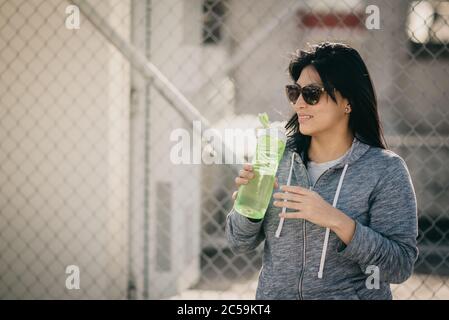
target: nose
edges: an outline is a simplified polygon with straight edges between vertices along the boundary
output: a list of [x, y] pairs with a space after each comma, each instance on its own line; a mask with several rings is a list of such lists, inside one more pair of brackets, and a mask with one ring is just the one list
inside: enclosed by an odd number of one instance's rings
[[302, 93], [298, 98], [296, 102], [293, 105], [293, 107], [295, 110], [304, 109], [307, 105], [304, 100], [302, 96]]

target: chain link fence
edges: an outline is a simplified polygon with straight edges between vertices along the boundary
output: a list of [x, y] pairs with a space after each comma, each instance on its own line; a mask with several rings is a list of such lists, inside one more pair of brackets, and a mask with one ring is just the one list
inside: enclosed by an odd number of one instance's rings
[[[261, 262], [262, 247], [247, 255], [235, 255], [228, 248], [224, 234], [225, 219], [232, 206], [233, 180], [240, 165], [195, 163], [197, 156], [210, 147], [203, 141], [200, 150], [191, 149], [191, 164], [177, 165], [172, 160], [174, 141], [172, 132], [185, 132], [193, 143], [203, 140], [206, 129], [253, 128], [257, 126], [256, 114], [265, 110], [275, 121], [284, 121], [292, 115], [282, 89], [289, 79], [286, 71], [291, 53], [304, 45], [324, 40], [342, 40], [354, 46], [366, 61], [376, 87], [381, 118], [389, 147], [404, 158], [411, 172], [419, 205], [419, 256], [413, 276], [403, 284], [393, 286], [395, 299], [449, 299], [449, 166], [449, 111], [447, 107], [449, 80], [449, 1], [375, 1], [353, 0], [338, 1], [246, 0], [72, 0], [0, 0], [0, 298], [5, 299], [254, 299]], [[249, 151], [235, 156], [250, 161]]]

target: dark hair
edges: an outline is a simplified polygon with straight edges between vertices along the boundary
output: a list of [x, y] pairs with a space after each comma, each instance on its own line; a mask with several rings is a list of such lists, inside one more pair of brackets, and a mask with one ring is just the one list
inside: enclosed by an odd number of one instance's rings
[[[366, 144], [386, 149], [386, 144], [379, 118], [377, 107], [377, 101], [374, 88], [366, 66], [358, 52], [346, 44], [338, 43], [323, 42], [313, 46], [308, 51], [297, 50], [289, 64], [288, 71], [293, 81], [297, 81], [303, 69], [310, 65], [314, 67], [322, 80], [324, 89], [336, 103], [335, 90], [339, 91], [342, 96], [348, 100], [352, 110], [349, 116], [349, 128], [357, 139]], [[285, 126], [288, 136], [287, 147], [296, 151], [300, 154], [304, 154], [304, 160], [309, 161], [308, 152], [312, 136], [303, 135], [299, 130], [298, 115], [295, 113]]]

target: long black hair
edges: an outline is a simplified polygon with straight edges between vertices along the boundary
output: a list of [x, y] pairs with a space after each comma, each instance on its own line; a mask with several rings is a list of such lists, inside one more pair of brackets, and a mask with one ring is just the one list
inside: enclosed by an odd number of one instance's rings
[[[341, 43], [323, 42], [313, 46], [308, 50], [297, 50], [290, 62], [288, 69], [291, 79], [296, 82], [304, 68], [310, 65], [314, 67], [322, 80], [324, 89], [336, 103], [335, 90], [339, 91], [342, 96], [347, 99], [351, 107], [351, 111], [348, 125], [354, 136], [362, 142], [369, 145], [386, 149], [386, 144], [378, 114], [376, 94], [367, 68], [360, 55], [356, 50], [348, 45]], [[303, 155], [305, 161], [309, 161], [308, 152], [311, 141], [311, 136], [300, 134], [298, 119], [296, 112], [287, 123], [285, 127], [288, 134], [287, 147]]]

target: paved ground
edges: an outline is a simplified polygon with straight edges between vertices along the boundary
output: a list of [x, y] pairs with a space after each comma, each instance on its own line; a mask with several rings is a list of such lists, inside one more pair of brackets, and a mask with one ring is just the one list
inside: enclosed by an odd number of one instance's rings
[[[434, 275], [415, 274], [407, 281], [400, 285], [392, 285], [394, 298], [399, 300], [418, 299], [449, 299], [449, 277], [434, 276]], [[199, 288], [185, 291], [178, 295], [171, 298], [172, 299], [180, 299], [195, 300], [210, 299], [214, 300], [227, 299], [246, 299], [250, 300], [254, 299], [257, 282], [256, 277], [249, 281], [228, 285], [227, 290], [209, 290], [205, 289], [205, 285], [199, 286]], [[216, 287], [220, 285], [215, 282]]]
[[[235, 257], [229, 250], [219, 251], [213, 250], [210, 252], [206, 252], [202, 257], [202, 272], [200, 281], [193, 289], [187, 290], [171, 298], [179, 299], [254, 299], [257, 285], [258, 268], [262, 263], [260, 254], [252, 253], [239, 258]], [[392, 285], [394, 299], [404, 300], [413, 299], [442, 299], [449, 300], [449, 261], [445, 260], [449, 250], [449, 246], [438, 246], [442, 251], [435, 251], [435, 247], [427, 248], [422, 245], [421, 255], [426, 258], [427, 263], [416, 263], [420, 268], [415, 268], [415, 274], [403, 284], [397, 285]]]

